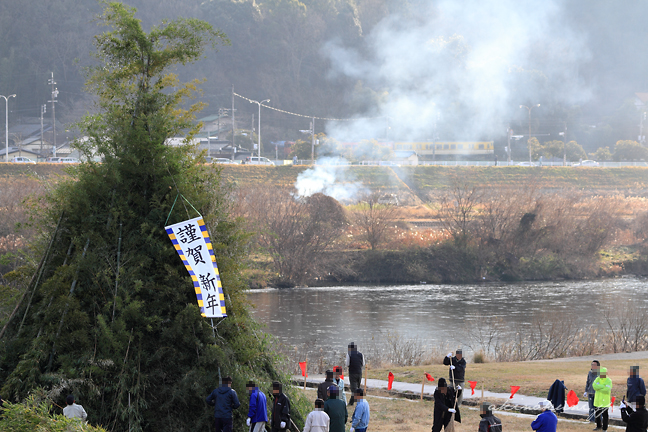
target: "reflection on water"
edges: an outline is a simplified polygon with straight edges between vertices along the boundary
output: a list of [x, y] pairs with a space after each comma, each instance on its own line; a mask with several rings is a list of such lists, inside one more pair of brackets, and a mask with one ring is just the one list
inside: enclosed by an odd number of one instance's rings
[[249, 291], [248, 298], [257, 307], [252, 311], [256, 319], [267, 326], [267, 331], [289, 345], [300, 346], [307, 343], [344, 352], [350, 340], [365, 346], [373, 337], [388, 332], [395, 332], [408, 338], [417, 338], [432, 347], [461, 345], [468, 341], [466, 321], [473, 322], [486, 316], [500, 317], [511, 329], [530, 324], [533, 319], [556, 320], [566, 315], [578, 320], [582, 326], [602, 324], [601, 309], [615, 302], [636, 301], [648, 307], [647, 284], [641, 279], [625, 279], [612, 280], [501, 284], [457, 285], [426, 285], [276, 289]]

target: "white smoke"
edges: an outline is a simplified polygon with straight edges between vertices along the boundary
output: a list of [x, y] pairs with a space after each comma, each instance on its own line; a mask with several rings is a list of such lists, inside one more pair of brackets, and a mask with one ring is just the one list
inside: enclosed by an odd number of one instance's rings
[[299, 174], [295, 184], [297, 195], [303, 197], [312, 195], [316, 193], [322, 193], [342, 202], [349, 202], [355, 200], [358, 195], [366, 192], [366, 188], [360, 182], [348, 177], [347, 162], [343, 158], [322, 158], [317, 161], [317, 165]]
[[439, 139], [490, 140], [505, 133], [506, 127], [511, 120], [526, 115], [518, 106], [539, 103], [572, 105], [586, 100], [592, 95], [579, 74], [579, 66], [591, 58], [585, 37], [571, 28], [559, 0], [532, 2], [514, 0], [442, 0], [423, 8], [417, 18], [389, 17], [377, 25], [367, 37], [364, 50], [348, 48], [340, 41], [330, 41], [323, 51], [331, 62], [330, 76], [338, 78], [342, 76], [359, 82], [379, 94], [388, 93], [385, 98], [376, 98], [376, 104], [366, 112], [356, 115], [382, 117], [381, 119], [328, 124], [327, 134], [342, 141], [386, 137], [392, 140], [422, 140], [433, 138], [437, 121]]

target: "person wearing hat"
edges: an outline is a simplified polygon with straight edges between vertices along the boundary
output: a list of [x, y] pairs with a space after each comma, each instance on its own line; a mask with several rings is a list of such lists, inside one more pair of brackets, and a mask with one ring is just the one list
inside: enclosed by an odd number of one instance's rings
[[455, 414], [455, 420], [459, 422], [461, 421], [460, 414], [455, 407], [455, 398], [453, 390], [447, 386], [447, 381], [443, 378], [439, 378], [434, 394], [434, 408], [432, 432], [440, 432], [442, 428], [446, 428], [452, 419], [452, 415]]
[[629, 376], [627, 380], [627, 390], [626, 394], [627, 396], [628, 404], [634, 408], [636, 408], [635, 401], [636, 403], [636, 397], [640, 395], [646, 397], [646, 389], [645, 384], [643, 380], [639, 375], [639, 366], [630, 366]]
[[345, 384], [342, 375], [343, 370], [341, 366], [334, 366], [334, 375], [333, 384], [338, 387], [338, 398], [346, 404], [345, 388]]
[[636, 398], [636, 411], [630, 407], [625, 405], [625, 403], [621, 403], [620, 407], [621, 409], [621, 415], [624, 422], [627, 423], [626, 432], [646, 432], [648, 425], [648, 412], [645, 407], [645, 397], [639, 394]]
[[595, 391], [594, 406], [595, 406], [596, 428], [593, 430], [600, 430], [607, 431], [609, 417], [608, 410], [611, 403], [611, 397], [612, 381], [607, 375], [607, 370], [605, 367], [601, 367], [599, 371], [599, 377], [593, 382], [592, 386]]
[[557, 428], [557, 424], [558, 420], [556, 415], [552, 412], [550, 408], [551, 406], [549, 401], [540, 401], [538, 405], [542, 411], [531, 424], [532, 429], [538, 432], [556, 432]]
[[331, 385], [328, 390], [328, 399], [324, 404], [324, 412], [330, 417], [330, 423], [329, 432], [345, 432], [345, 425], [348, 419], [347, 404], [338, 398], [339, 394], [339, 388], [335, 385]]
[[248, 417], [246, 423], [249, 428], [249, 432], [261, 432], [265, 431], [265, 426], [268, 420], [267, 413], [267, 400], [265, 394], [259, 390], [253, 381], [249, 381], [246, 386], [249, 396], [249, 406]]
[[216, 432], [232, 432], [233, 428], [233, 422], [232, 411], [240, 406], [236, 391], [231, 388], [232, 384], [232, 378], [227, 376], [222, 379], [222, 386], [213, 390], [211, 394], [206, 399], [207, 404], [214, 407], [214, 413]]
[[493, 415], [492, 410], [492, 405], [486, 402], [481, 404], [480, 411], [480, 416], [482, 419], [479, 424], [478, 432], [502, 432], [502, 424], [501, 420], [497, 417]]
[[309, 413], [306, 419], [304, 427], [302, 432], [329, 432], [330, 424], [330, 419], [327, 413], [323, 412], [324, 402], [320, 397], [314, 401], [315, 409]]
[[273, 401], [271, 422], [270, 426], [272, 432], [286, 431], [289, 428], [291, 419], [290, 408], [290, 402], [286, 395], [282, 391], [282, 384], [276, 381], [272, 383], [272, 394], [274, 401]]
[[87, 414], [84, 408], [80, 405], [76, 404], [75, 397], [71, 394], [66, 397], [66, 407], [62, 409], [64, 416], [71, 419], [73, 418], [77, 418], [85, 422], [87, 418]]
[[462, 349], [457, 349], [454, 358], [451, 351], [443, 360], [443, 364], [449, 367], [449, 376], [451, 384], [457, 392], [458, 397], [457, 406], [460, 406], [463, 400], [463, 393], [461, 390], [464, 384], [466, 365], [466, 361], [463, 357], [462, 353]]
[[348, 405], [354, 405], [354, 393], [356, 389], [360, 387], [365, 359], [362, 353], [359, 352], [354, 342], [348, 344], [348, 350], [345, 363], [349, 373], [349, 378], [351, 393], [351, 397]]
[[330, 386], [334, 384], [334, 375], [332, 370], [326, 370], [326, 376], [325, 381], [318, 385], [317, 393], [317, 397], [325, 402], [328, 398], [327, 391]]

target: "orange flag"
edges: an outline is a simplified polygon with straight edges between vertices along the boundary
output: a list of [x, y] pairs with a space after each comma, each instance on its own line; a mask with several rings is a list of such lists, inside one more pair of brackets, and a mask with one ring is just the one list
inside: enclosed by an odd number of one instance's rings
[[474, 395], [475, 391], [474, 390], [476, 386], [477, 382], [478, 381], [468, 381], [468, 382], [470, 386], [471, 391], [471, 395]]
[[426, 378], [428, 381], [432, 381], [436, 380], [428, 373], [425, 373]]
[[306, 366], [307, 362], [305, 361], [303, 362], [299, 362], [299, 365], [302, 372], [302, 376], [307, 377], [309, 376], [306, 373]]
[[520, 388], [520, 386], [510, 386], [511, 388], [511, 394], [510, 399], [512, 399], [514, 395]]
[[392, 389], [392, 385], [394, 380], [394, 376], [392, 372], [389, 372], [388, 379], [388, 390], [390, 390]]
[[577, 395], [574, 390], [570, 390], [567, 395], [567, 399], [566, 399], [568, 407], [572, 407], [577, 405], [579, 400], [578, 396]]

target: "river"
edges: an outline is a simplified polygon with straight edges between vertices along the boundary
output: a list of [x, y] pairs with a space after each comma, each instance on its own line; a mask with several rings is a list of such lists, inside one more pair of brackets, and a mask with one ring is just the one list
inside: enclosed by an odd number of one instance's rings
[[606, 307], [629, 301], [643, 308], [648, 308], [648, 284], [645, 280], [632, 278], [602, 280], [525, 283], [489, 283], [470, 285], [341, 286], [309, 288], [251, 290], [247, 296], [255, 307], [253, 313], [257, 320], [265, 325], [267, 331], [291, 347], [308, 347], [309, 351], [321, 348], [345, 353], [348, 342], [354, 341], [361, 347], [372, 344], [389, 332], [408, 339], [417, 339], [427, 346], [440, 348], [466, 346], [475, 327], [493, 317], [501, 319], [506, 328], [511, 330], [530, 325], [534, 319], [546, 320], [575, 319], [581, 327], [604, 324], [602, 313]]

